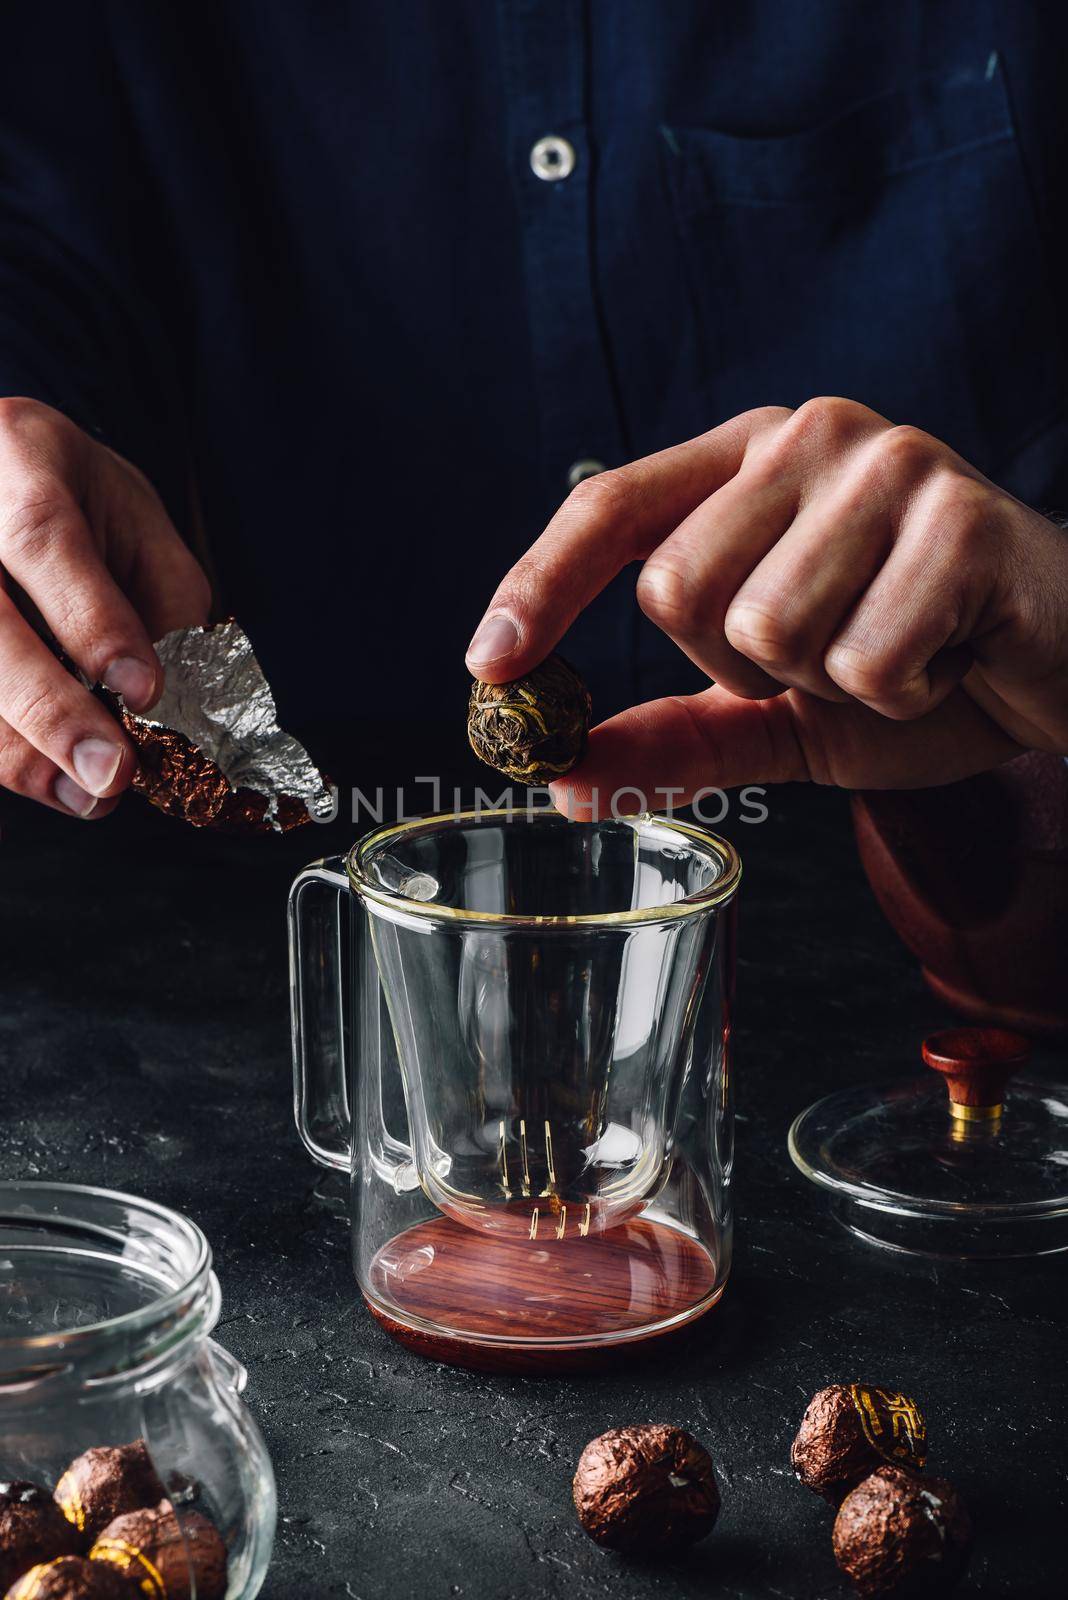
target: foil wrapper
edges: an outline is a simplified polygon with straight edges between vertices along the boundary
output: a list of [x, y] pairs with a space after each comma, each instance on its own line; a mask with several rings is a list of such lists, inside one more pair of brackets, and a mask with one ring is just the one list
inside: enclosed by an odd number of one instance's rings
[[836, 1561], [863, 1600], [946, 1595], [965, 1572], [973, 1533], [970, 1516], [959, 1494], [949, 1480], [917, 1477], [906, 1469], [884, 1464], [852, 1490], [839, 1508], [831, 1537]]
[[211, 627], [188, 627], [167, 634], [154, 645], [165, 674], [165, 691], [150, 712], [138, 715], [119, 703], [121, 721], [136, 750], [140, 768], [133, 785], [162, 811], [192, 824], [238, 831], [287, 831], [314, 818], [328, 820], [334, 813], [334, 797], [304, 747], [278, 725], [276, 703], [246, 633], [235, 621], [226, 621]]
[[673, 1555], [712, 1531], [720, 1509], [720, 1495], [711, 1458], [701, 1444], [684, 1430], [665, 1424], [644, 1424], [610, 1430], [589, 1443], [581, 1455], [573, 1482], [573, 1499], [582, 1527], [596, 1543], [632, 1556]]
[[808, 1406], [791, 1450], [791, 1463], [800, 1482], [837, 1506], [849, 1489], [885, 1462], [919, 1471], [925, 1466], [927, 1455], [927, 1426], [922, 1412], [913, 1399], [893, 1389], [853, 1383], [831, 1385], [818, 1392]]

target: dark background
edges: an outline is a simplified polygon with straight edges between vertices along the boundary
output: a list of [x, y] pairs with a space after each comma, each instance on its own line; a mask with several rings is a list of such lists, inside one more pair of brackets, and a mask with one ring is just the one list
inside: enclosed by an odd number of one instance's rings
[[[888, 1382], [916, 1395], [929, 1416], [932, 1470], [953, 1477], [966, 1495], [979, 1531], [965, 1594], [1053, 1600], [1067, 1593], [1063, 1539], [1068, 1461], [1065, 1445], [1064, 1258], [1005, 1265], [914, 1264], [861, 1247], [837, 1227], [789, 1163], [784, 1140], [793, 1115], [832, 1086], [915, 1071], [919, 1038], [946, 1018], [876, 909], [855, 859], [844, 796], [790, 787], [770, 794], [771, 818], [760, 826], [726, 822], [745, 859], [738, 982], [737, 1259], [726, 1297], [679, 1349], [601, 1378], [505, 1380], [432, 1365], [394, 1345], [362, 1308], [350, 1273], [345, 1233], [292, 1129], [283, 908], [288, 879], [306, 860], [349, 843], [352, 825], [305, 829], [284, 839], [228, 840], [168, 822], [131, 796], [113, 819], [87, 827], [3, 797], [1, 857], [0, 1172], [128, 1188], [189, 1212], [210, 1237], [225, 1298], [219, 1337], [250, 1369], [249, 1399], [278, 1471], [280, 1520], [267, 1597], [434, 1600], [458, 1596], [544, 1600], [667, 1595], [832, 1600], [847, 1593], [830, 1556], [831, 1513], [792, 1479], [788, 1447], [809, 1395], [830, 1380]], [[725, 1503], [715, 1534], [677, 1564], [632, 1565], [595, 1548], [577, 1527], [569, 1481], [583, 1444], [610, 1425], [660, 1419], [690, 1428], [712, 1451]], [[1045, 1047], [1038, 1065], [1065, 1077], [1063, 1057]]]

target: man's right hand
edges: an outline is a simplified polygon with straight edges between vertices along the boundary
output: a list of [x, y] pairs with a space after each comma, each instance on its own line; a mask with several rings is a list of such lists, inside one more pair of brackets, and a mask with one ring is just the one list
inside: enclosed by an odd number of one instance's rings
[[105, 816], [135, 773], [134, 753], [115, 718], [61, 664], [24, 615], [13, 590], [22, 591], [59, 644], [88, 677], [120, 693], [133, 711], [151, 708], [163, 689], [163, 674], [151, 642], [174, 628], [207, 621], [211, 588], [200, 565], [183, 542], [145, 476], [50, 407], [26, 398], [0, 398], [0, 786], [81, 818]]

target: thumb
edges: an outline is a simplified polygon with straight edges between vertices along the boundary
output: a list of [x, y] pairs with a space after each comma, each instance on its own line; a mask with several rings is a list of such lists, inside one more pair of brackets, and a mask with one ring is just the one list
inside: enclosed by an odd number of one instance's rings
[[691, 696], [674, 696], [634, 706], [593, 729], [583, 760], [566, 776], [549, 785], [556, 807], [575, 821], [677, 808], [690, 802], [702, 789], [725, 788], [752, 781], [786, 782], [811, 776], [785, 695], [762, 701], [739, 698], [718, 686]]
[[922, 718], [896, 722], [856, 702], [830, 703], [796, 690], [762, 701], [738, 698], [717, 685], [701, 693], [653, 701], [629, 709], [594, 729], [582, 762], [550, 787], [557, 808], [575, 821], [683, 807], [704, 790], [732, 788], [745, 783], [809, 781], [850, 788], [907, 788], [949, 783], [987, 769], [1020, 753], [1022, 748], [960, 688]]

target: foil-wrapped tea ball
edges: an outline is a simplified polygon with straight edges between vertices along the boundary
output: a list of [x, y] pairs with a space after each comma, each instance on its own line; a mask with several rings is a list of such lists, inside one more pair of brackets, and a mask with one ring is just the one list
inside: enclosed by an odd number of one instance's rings
[[5, 1600], [132, 1600], [136, 1593], [122, 1576], [114, 1570], [77, 1556], [66, 1556], [33, 1567], [22, 1575], [7, 1591]]
[[478, 758], [515, 782], [533, 786], [545, 785], [569, 772], [585, 751], [592, 710], [590, 694], [577, 672], [560, 656], [553, 654], [529, 673], [509, 683], [490, 684], [474, 679], [469, 703], [468, 740]]
[[56, 1502], [72, 1525], [89, 1540], [95, 1537], [117, 1516], [124, 1512], [157, 1504], [166, 1496], [166, 1489], [155, 1471], [144, 1440], [140, 1439], [124, 1445], [92, 1447], [75, 1459], [60, 1479], [53, 1494]]
[[76, 1530], [66, 1519], [47, 1489], [28, 1481], [0, 1482], [0, 1593], [5, 1593], [14, 1581], [29, 1568], [57, 1557], [81, 1552], [83, 1542]]
[[848, 1489], [885, 1462], [919, 1471], [926, 1464], [926, 1422], [914, 1400], [890, 1388], [853, 1384], [834, 1384], [818, 1392], [808, 1406], [791, 1450], [791, 1461], [799, 1482], [837, 1504]]
[[574, 1503], [584, 1530], [597, 1544], [630, 1555], [664, 1555], [686, 1547], [710, 1533], [716, 1521], [721, 1503], [711, 1457], [693, 1437], [681, 1429], [662, 1423], [612, 1429], [591, 1441], [582, 1453], [573, 1482]]
[[189, 1509], [182, 1512], [180, 1519], [166, 1499], [158, 1507], [128, 1512], [111, 1522], [89, 1552], [92, 1561], [110, 1566], [150, 1600], [192, 1600], [223, 1600], [227, 1585], [227, 1550], [220, 1534], [208, 1517]]
[[953, 1485], [946, 1480], [919, 1477], [899, 1467], [883, 1466], [865, 1479], [845, 1497], [837, 1513], [833, 1533], [833, 1550], [839, 1566], [864, 1600], [922, 1600], [940, 1595], [952, 1587], [965, 1569], [971, 1541], [970, 1517]]
[[197, 826], [238, 833], [284, 832], [312, 818], [330, 820], [335, 806], [326, 782], [301, 744], [278, 725], [275, 700], [246, 633], [232, 618], [208, 627], [192, 626], [171, 631], [154, 645], [166, 678], [162, 695], [150, 711], [134, 713], [114, 693], [100, 691], [120, 719], [139, 759], [133, 787], [164, 813]]

